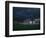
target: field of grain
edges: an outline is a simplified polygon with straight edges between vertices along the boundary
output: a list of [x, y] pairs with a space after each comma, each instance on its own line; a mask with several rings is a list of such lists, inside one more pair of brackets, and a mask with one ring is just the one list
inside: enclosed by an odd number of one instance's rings
[[18, 30], [16, 31], [21, 30], [40, 30], [40, 24], [13, 24], [13, 31], [15, 31]]

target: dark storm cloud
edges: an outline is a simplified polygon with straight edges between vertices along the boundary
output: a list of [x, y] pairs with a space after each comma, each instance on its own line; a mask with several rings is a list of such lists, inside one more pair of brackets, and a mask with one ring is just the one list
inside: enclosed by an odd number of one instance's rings
[[28, 18], [37, 17], [39, 18], [40, 16], [40, 8], [29, 8], [17, 7], [13, 7], [13, 16], [17, 18], [15, 19], [20, 19], [20, 20]]

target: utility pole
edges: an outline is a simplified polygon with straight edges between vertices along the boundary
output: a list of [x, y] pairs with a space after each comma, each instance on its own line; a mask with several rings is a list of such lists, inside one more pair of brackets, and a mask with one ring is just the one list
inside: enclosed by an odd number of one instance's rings
[[33, 25], [33, 15], [31, 15], [32, 23]]

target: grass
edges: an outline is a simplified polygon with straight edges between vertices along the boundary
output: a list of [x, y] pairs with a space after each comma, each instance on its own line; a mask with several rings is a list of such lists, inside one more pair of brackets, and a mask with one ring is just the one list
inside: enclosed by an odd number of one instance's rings
[[20, 30], [40, 30], [40, 25], [38, 24], [24, 24], [26, 25], [22, 24], [14, 24], [13, 27], [13, 31]]

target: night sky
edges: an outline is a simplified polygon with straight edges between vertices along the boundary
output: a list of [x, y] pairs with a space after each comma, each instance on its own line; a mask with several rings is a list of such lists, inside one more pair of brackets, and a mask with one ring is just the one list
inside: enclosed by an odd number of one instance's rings
[[40, 8], [31, 8], [19, 7], [13, 7], [13, 18], [16, 18], [17, 21], [20, 21], [30, 18], [30, 19], [35, 18], [33, 19], [37, 18], [40, 18]]

